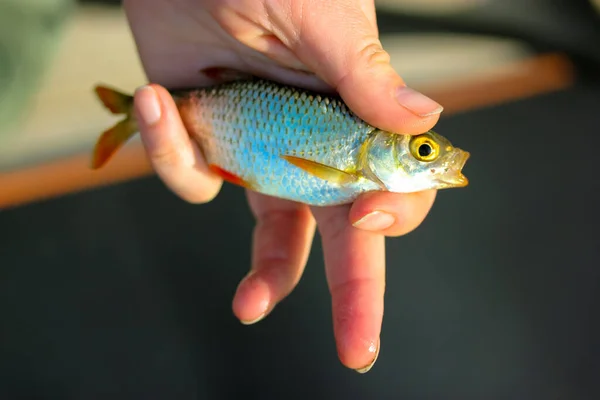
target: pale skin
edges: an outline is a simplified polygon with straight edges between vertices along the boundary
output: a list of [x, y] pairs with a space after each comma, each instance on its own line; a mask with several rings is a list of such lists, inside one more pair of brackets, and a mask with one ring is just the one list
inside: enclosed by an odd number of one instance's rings
[[[124, 0], [124, 5], [145, 71], [151, 84], [136, 90], [135, 103], [142, 139], [154, 169], [166, 185], [184, 200], [194, 203], [203, 203], [213, 200], [222, 186], [222, 180], [209, 172], [198, 148], [186, 132], [172, 99], [164, 87], [173, 88], [200, 86], [215, 82], [199, 71], [213, 67], [224, 67], [308, 88], [337, 91], [355, 113], [374, 126], [397, 133], [418, 134], [432, 128], [437, 122], [442, 109], [436, 102], [409, 88], [391, 66], [389, 56], [381, 47], [372, 0]], [[256, 219], [250, 272], [239, 284], [232, 305], [235, 316], [245, 324], [256, 323], [270, 313], [294, 288], [303, 272], [316, 228], [322, 236], [326, 276], [332, 299], [333, 325], [339, 358], [345, 366], [364, 373], [371, 368], [379, 352], [385, 284], [385, 236], [402, 236], [421, 224], [434, 202], [435, 190], [411, 194], [367, 193], [350, 205], [319, 208], [247, 192], [250, 208]]]

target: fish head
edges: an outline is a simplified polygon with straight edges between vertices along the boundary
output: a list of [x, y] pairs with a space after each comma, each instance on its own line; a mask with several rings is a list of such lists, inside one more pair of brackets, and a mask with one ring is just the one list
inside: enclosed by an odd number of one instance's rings
[[369, 153], [369, 172], [389, 191], [393, 192], [406, 193], [432, 189], [439, 189], [463, 187], [469, 183], [462, 170], [470, 156], [468, 152], [453, 146], [448, 139], [432, 131], [417, 135], [402, 135], [381, 131], [375, 134]]

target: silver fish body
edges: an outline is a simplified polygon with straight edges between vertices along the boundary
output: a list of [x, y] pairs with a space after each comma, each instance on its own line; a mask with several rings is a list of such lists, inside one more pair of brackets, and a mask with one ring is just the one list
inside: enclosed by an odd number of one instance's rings
[[432, 132], [424, 134], [437, 144], [439, 155], [433, 162], [420, 161], [411, 154], [411, 142], [416, 136], [395, 134], [377, 129], [356, 116], [339, 97], [324, 95], [263, 80], [249, 80], [229, 83], [176, 95], [182, 116], [191, 134], [198, 142], [208, 163], [229, 175], [236, 177], [248, 187], [260, 193], [318, 206], [334, 205], [352, 202], [361, 193], [378, 190], [407, 193], [426, 189], [464, 186], [467, 180], [460, 172], [469, 154], [453, 147], [445, 138]]

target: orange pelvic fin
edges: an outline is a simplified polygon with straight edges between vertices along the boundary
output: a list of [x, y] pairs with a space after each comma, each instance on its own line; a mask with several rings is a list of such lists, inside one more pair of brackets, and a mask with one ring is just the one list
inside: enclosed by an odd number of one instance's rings
[[222, 178], [223, 180], [236, 185], [252, 190], [255, 188], [255, 185], [232, 173], [214, 164], [209, 164], [209, 169], [214, 173]]
[[91, 168], [96, 169], [101, 168], [138, 130], [137, 124], [133, 112], [133, 97], [122, 93], [116, 90], [103, 86], [98, 86], [94, 89], [98, 97], [107, 108], [114, 114], [126, 114], [126, 117], [111, 128], [105, 131], [98, 140], [95, 146]]
[[282, 158], [294, 165], [302, 169], [308, 173], [316, 177], [336, 184], [343, 185], [355, 182], [358, 177], [354, 174], [331, 167], [320, 163], [289, 155], [283, 155]]

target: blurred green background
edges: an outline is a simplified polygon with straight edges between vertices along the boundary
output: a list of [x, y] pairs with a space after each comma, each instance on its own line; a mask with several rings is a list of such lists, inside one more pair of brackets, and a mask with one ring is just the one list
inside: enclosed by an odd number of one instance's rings
[[1, 0], [0, 5], [0, 78], [0, 125], [2, 134], [20, 121], [29, 103], [31, 96], [36, 93], [60, 44], [66, 20], [72, 15], [72, 9], [75, 4], [74, 0]]

